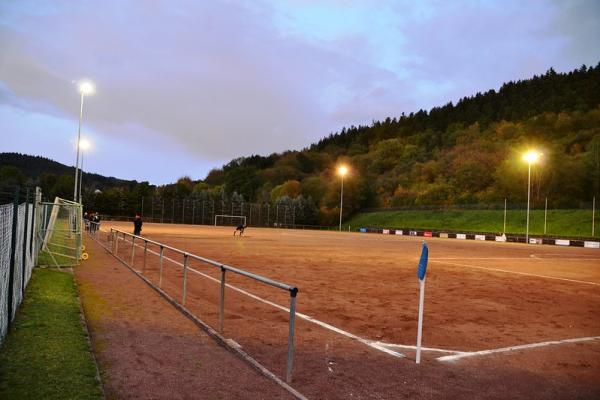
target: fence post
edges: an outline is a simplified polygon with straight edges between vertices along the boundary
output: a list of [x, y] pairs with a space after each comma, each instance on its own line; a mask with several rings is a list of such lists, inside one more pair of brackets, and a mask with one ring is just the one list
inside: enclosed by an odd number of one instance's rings
[[[131, 243], [132, 243], [131, 256], [130, 266], [133, 268], [134, 264], [134, 260], [135, 246], [135, 236], [132, 236]], [[125, 233], [124, 236], [125, 238]]]
[[595, 201], [596, 197], [594, 195], [593, 199], [592, 212], [592, 237], [594, 236], [595, 232]]
[[25, 275], [27, 263], [27, 241], [29, 210], [28, 202], [29, 196], [29, 187], [26, 191], [25, 202], [25, 215], [23, 223], [24, 223], [23, 230], [23, 237], [22, 260], [22, 266], [21, 293], [24, 294], [25, 286]]
[[145, 271], [146, 265], [147, 251], [148, 241], [146, 240], [144, 240], [144, 247], [143, 262], [142, 273], [146, 272]]
[[159, 287], [162, 287], [163, 266], [163, 264], [164, 249], [163, 245], [160, 245], [160, 253], [159, 272]]
[[29, 245], [30, 252], [30, 256], [34, 261], [34, 255], [33, 257], [34, 251], [33, 244], [35, 228], [36, 217], [36, 196], [34, 195], [32, 203], [31, 222], [30, 242]]
[[10, 255], [9, 274], [9, 278], [7, 294], [8, 315], [7, 332], [10, 328], [13, 317], [13, 301], [14, 279], [15, 260], [17, 232], [18, 215], [19, 193], [20, 188], [17, 186], [15, 189], [13, 203], [13, 216], [12, 227], [11, 242]]
[[220, 304], [219, 325], [220, 329], [220, 333], [223, 333], [224, 329], [224, 307], [225, 285], [225, 278], [226, 270], [222, 265], [221, 268], [221, 281]]
[[188, 256], [188, 254], [184, 252], [183, 278], [183, 282], [182, 299], [182, 305], [185, 306], [186, 295], [187, 277]]
[[293, 367], [294, 357], [294, 335], [295, 323], [296, 301], [298, 289], [294, 287], [290, 291], [290, 314], [289, 323], [288, 346], [288, 357], [287, 362], [286, 381], [291, 384]]

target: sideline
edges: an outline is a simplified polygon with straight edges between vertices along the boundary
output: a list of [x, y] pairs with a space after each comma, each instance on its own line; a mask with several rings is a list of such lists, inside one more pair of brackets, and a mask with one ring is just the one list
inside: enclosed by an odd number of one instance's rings
[[520, 350], [536, 348], [559, 345], [567, 343], [574, 343], [591, 341], [596, 340], [600, 340], [600, 336], [595, 336], [591, 337], [574, 338], [554, 341], [549, 341], [529, 344], [513, 346], [501, 348], [471, 352], [439, 357], [437, 360], [443, 362], [455, 361], [463, 358], [481, 356], [492, 354], [516, 351]]
[[457, 266], [490, 271], [507, 273], [540, 278], [557, 280], [570, 282], [575, 283], [592, 285], [596, 286], [600, 286], [600, 283], [587, 281], [556, 277], [552, 276], [529, 273], [524, 272], [507, 270], [496, 268], [485, 267], [466, 264], [456, 263], [444, 261], [440, 261], [440, 259], [430, 259], [430, 262], [436, 262], [442, 264]]

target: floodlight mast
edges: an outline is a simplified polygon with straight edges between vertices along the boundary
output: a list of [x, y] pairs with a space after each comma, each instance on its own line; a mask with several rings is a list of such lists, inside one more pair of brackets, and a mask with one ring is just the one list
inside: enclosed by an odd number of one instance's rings
[[531, 165], [537, 162], [542, 155], [543, 154], [533, 150], [531, 150], [523, 155], [523, 160], [528, 163], [528, 187], [527, 206], [526, 229], [526, 243], [529, 244], [529, 225], [530, 203], [531, 181]]
[[80, 141], [81, 153], [81, 159], [79, 175], [79, 182], [78, 191], [79, 201], [81, 204], [82, 200], [82, 188], [83, 166], [83, 158], [84, 154], [90, 147], [90, 142], [84, 138]]
[[343, 200], [343, 187], [344, 179], [345, 175], [348, 173], [348, 168], [344, 165], [343, 165], [338, 168], [338, 173], [341, 177], [341, 184], [340, 205], [339, 226], [339, 231], [343, 230], [342, 229], [342, 220]]
[[80, 110], [78, 130], [77, 143], [77, 152], [75, 170], [74, 199], [75, 202], [78, 202], [78, 196], [80, 192], [78, 189], [79, 180], [79, 176], [78, 172], [79, 168], [80, 143], [81, 139], [81, 130], [83, 115], [83, 110], [84, 96], [93, 94], [95, 90], [93, 83], [89, 81], [83, 81], [79, 83], [80, 100]]

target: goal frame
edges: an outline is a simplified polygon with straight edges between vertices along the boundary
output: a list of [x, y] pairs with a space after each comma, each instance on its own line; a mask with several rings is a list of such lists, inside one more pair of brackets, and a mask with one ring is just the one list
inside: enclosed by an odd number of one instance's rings
[[243, 225], [246, 226], [247, 224], [247, 217], [243, 215], [231, 215], [217, 214], [219, 215], [215, 215], [214, 226], [217, 226], [217, 221], [219, 217], [228, 218], [238, 218], [243, 219]]

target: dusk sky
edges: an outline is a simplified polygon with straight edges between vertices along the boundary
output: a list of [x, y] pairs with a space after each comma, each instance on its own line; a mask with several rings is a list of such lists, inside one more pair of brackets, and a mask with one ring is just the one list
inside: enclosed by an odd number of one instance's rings
[[86, 77], [96, 84], [96, 94], [85, 99], [83, 133], [93, 144], [84, 161], [84, 170], [126, 179], [147, 180], [155, 184], [171, 183], [184, 174], [202, 180], [209, 170], [237, 157], [302, 148], [345, 126], [362, 124], [444, 104], [481, 91], [499, 88], [503, 82], [528, 78], [551, 67], [560, 72], [600, 62], [600, 0], [579, 1], [287, 1], [50, 1], [0, 0], [0, 152], [10, 151], [40, 155], [74, 166], [79, 104], [77, 82]]

